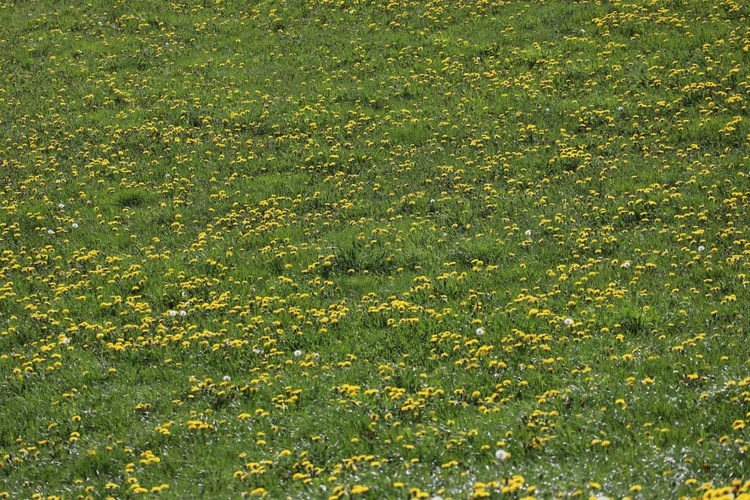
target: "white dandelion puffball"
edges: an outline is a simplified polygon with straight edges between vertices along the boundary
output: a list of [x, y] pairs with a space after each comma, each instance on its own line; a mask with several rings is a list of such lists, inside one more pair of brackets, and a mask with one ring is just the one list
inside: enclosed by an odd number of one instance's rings
[[169, 312], [169, 316], [172, 317], [176, 317], [178, 313], [176, 312], [178, 311], [170, 310]]
[[531, 236], [532, 233], [531, 230], [526, 230], [525, 233], [526, 236]]
[[507, 459], [509, 455], [506, 451], [502, 449], [498, 449], [495, 453], [495, 456], [497, 460], [503, 461]]
[[302, 351], [300, 350], [295, 350], [293, 354], [298, 357], [302, 355]]
[[564, 320], [564, 324], [569, 326], [573, 324], [574, 322], [575, 321], [571, 318], [569, 317]]
[[478, 336], [484, 335], [485, 331], [485, 329], [481, 327], [478, 327], [476, 330], [476, 335], [480, 335]]
[[228, 382], [231, 380], [231, 377], [227, 375], [226, 374], [223, 378], [223, 381]]

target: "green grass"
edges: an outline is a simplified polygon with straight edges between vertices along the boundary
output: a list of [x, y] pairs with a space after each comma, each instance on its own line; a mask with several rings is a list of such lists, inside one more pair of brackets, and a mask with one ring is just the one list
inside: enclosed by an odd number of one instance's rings
[[750, 488], [747, 324], [750, 184], [750, 123], [747, 110], [750, 52], [745, 5], [732, 1], [364, 2], [192, 0], [160, 3], [93, 0], [82, 6], [46, 1], [0, 3], [0, 493], [11, 498], [194, 497], [346, 498], [593, 497], [671, 498], [744, 493]]

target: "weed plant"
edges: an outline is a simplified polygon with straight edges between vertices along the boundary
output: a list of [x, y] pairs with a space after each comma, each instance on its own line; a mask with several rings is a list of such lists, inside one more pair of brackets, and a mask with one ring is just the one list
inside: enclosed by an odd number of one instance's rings
[[748, 347], [750, 158], [750, 25], [747, 4], [736, 0], [503, 1], [229, 0], [30, 2], [1, 0], [0, 19], [0, 493], [11, 498], [129, 498], [142, 494], [172, 498], [524, 498], [734, 498], [750, 490], [750, 351]]

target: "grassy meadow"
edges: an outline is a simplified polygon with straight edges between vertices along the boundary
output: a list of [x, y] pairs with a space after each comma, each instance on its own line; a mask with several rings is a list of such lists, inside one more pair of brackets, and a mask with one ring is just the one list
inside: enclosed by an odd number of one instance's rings
[[750, 8], [739, 0], [433, 0], [174, 0], [0, 1], [0, 498], [164, 498], [412, 499], [417, 498], [739, 498], [750, 493], [750, 115]]

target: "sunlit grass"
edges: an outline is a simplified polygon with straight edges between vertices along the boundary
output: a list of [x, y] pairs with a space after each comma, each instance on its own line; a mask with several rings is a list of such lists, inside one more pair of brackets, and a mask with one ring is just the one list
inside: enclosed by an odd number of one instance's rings
[[119, 498], [147, 494], [175, 497], [410, 498], [525, 497], [738, 498], [750, 490], [747, 461], [750, 384], [747, 343], [748, 261], [750, 33], [743, 4], [729, 0], [717, 2], [376, 2], [267, 1], [93, 2], [84, 7], [53, 2], [0, 2], [0, 381], [0, 493], [9, 498]]

